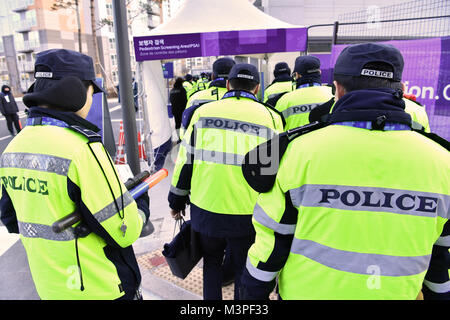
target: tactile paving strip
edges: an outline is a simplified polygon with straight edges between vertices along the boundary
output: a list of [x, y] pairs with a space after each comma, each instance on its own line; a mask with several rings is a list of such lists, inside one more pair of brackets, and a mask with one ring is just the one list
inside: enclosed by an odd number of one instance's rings
[[[161, 251], [157, 250], [140, 256], [136, 259], [141, 267], [150, 270], [152, 274], [172, 283], [177, 286], [189, 291], [201, 297], [203, 296], [203, 269], [198, 264], [185, 279], [181, 279], [173, 275], [162, 254]], [[222, 288], [222, 292], [223, 300], [234, 300], [234, 284], [232, 284]], [[276, 300], [276, 293], [272, 293], [269, 298], [272, 300]]]

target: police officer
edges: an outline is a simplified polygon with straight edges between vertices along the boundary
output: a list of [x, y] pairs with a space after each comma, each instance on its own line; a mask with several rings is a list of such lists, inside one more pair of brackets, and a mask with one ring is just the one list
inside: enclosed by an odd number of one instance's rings
[[207, 89], [194, 93], [189, 99], [187, 103], [187, 109], [183, 116], [183, 129], [185, 130], [187, 127], [194, 111], [203, 104], [208, 102], [220, 100], [227, 91], [226, 84], [230, 70], [235, 65], [235, 61], [230, 58], [218, 58], [213, 64], [212, 81]]
[[210, 80], [209, 79], [208, 75], [204, 72], [202, 72], [196, 86], [197, 91], [199, 91], [207, 89], [209, 85]]
[[331, 91], [331, 87], [321, 85], [321, 79], [320, 60], [312, 56], [300, 56], [295, 60], [294, 75], [296, 79], [297, 90], [284, 94], [276, 103], [276, 109], [282, 113], [286, 122], [286, 130], [301, 126], [309, 123], [308, 116], [311, 111], [317, 106], [330, 100], [333, 96]]
[[[139, 299], [141, 276], [131, 244], [138, 239], [144, 224], [149, 216], [148, 194], [134, 201], [120, 180], [111, 159], [101, 142], [97, 127], [85, 119], [91, 107], [93, 94], [103, 90], [94, 83], [95, 76], [92, 58], [77, 52], [63, 49], [53, 49], [38, 53], [35, 65], [35, 81], [22, 101], [30, 108], [26, 127], [21, 132], [6, 148], [0, 159], [0, 172], [2, 187], [2, 197], [0, 202], [1, 220], [10, 233], [20, 233], [27, 255], [32, 276], [40, 299]], [[51, 224], [76, 210], [82, 214], [82, 222], [60, 233], [54, 233]]]
[[195, 90], [195, 88], [193, 80], [193, 76], [190, 74], [186, 74], [185, 79], [185, 80], [183, 83], [183, 87], [184, 87], [186, 91], [187, 98], [188, 100], [190, 96]]
[[[450, 261], [448, 249], [450, 194], [450, 159], [448, 142], [423, 132], [411, 130], [411, 117], [405, 112], [400, 83], [404, 63], [401, 53], [391, 45], [370, 43], [346, 47], [338, 57], [334, 71], [337, 101], [329, 119], [329, 124], [299, 128], [293, 136], [288, 132], [277, 140], [281, 145], [285, 138], [290, 141], [281, 159], [272, 190], [259, 196], [253, 215], [257, 241], [249, 249], [246, 267], [242, 280], [244, 298], [267, 299], [278, 277], [279, 296], [283, 299], [415, 299], [420, 293], [435, 242], [444, 247], [440, 252], [443, 261]], [[449, 279], [445, 267], [430, 272], [443, 288]]]
[[281, 94], [295, 90], [295, 83], [291, 75], [291, 70], [286, 62], [280, 62], [275, 65], [273, 73], [275, 78], [271, 84], [265, 89], [264, 93], [264, 97], [263, 101], [275, 107], [276, 103], [278, 100]]
[[256, 200], [257, 193], [248, 186], [241, 173], [240, 166], [243, 156], [249, 150], [284, 129], [281, 116], [258, 101], [256, 97], [259, 87], [259, 73], [252, 64], [237, 64], [231, 69], [227, 83], [228, 91], [221, 100], [205, 104], [195, 110], [180, 147], [168, 198], [172, 214], [177, 219], [189, 201], [191, 205], [190, 212], [193, 229], [199, 233], [203, 256], [203, 295], [204, 299], [222, 300], [221, 284], [222, 280], [222, 263], [226, 246], [230, 245], [235, 274], [235, 299], [239, 299], [240, 275], [244, 267], [247, 251], [254, 239], [254, 231], [251, 221], [251, 217]]

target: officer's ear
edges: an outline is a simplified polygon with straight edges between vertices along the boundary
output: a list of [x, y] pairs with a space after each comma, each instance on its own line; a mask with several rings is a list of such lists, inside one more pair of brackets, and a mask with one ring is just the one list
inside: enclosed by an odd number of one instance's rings
[[228, 81], [227, 79], [226, 84], [227, 91], [230, 91], [231, 90], [229, 79]]
[[253, 91], [254, 95], [258, 95], [256, 94], [258, 93], [260, 88], [260, 84], [257, 84], [254, 90]]
[[74, 113], [76, 114], [84, 119], [86, 119], [87, 116], [91, 108], [93, 101], [94, 88], [93, 85], [89, 85], [87, 88], [86, 93], [86, 101], [83, 107]]
[[336, 81], [333, 81], [333, 83], [336, 89], [335, 90], [335, 101], [336, 101], [340, 98], [347, 93], [344, 87]]

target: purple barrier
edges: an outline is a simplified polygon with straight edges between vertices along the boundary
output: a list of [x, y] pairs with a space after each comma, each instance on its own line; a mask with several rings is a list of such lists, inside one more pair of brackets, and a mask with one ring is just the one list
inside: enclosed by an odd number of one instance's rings
[[[384, 43], [392, 44], [401, 51], [405, 62], [402, 78], [405, 84], [407, 93], [413, 94], [417, 97], [417, 101], [424, 105], [429, 118], [431, 131], [450, 141], [450, 37], [444, 37], [442, 38], [435, 38], [416, 40], [389, 41]], [[333, 67], [339, 54], [348, 45], [335, 45], [332, 50], [331, 64]]]
[[322, 83], [324, 83], [331, 84], [333, 79], [332, 76], [333, 66], [335, 65], [331, 65], [331, 54], [327, 53], [329, 54], [309, 54], [319, 59], [320, 61], [321, 67], [320, 65], [321, 73], [321, 79]]
[[307, 47], [307, 28], [293, 28], [291, 29], [275, 29], [253, 30], [229, 31], [183, 34], [138, 37], [134, 37], [134, 42], [136, 61], [174, 59], [179, 59], [193, 57], [199, 57], [229, 55], [254, 54], [281, 52], [288, 52], [305, 51]]

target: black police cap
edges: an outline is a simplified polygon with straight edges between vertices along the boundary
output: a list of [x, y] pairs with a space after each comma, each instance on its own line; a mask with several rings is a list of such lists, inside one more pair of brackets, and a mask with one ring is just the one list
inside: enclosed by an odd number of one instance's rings
[[[75, 51], [64, 49], [51, 49], [49, 50], [43, 51], [37, 54], [35, 65], [35, 79], [41, 79], [39, 78], [58, 80], [68, 76], [73, 76], [85, 81], [91, 81], [94, 88], [94, 93], [105, 91], [94, 82], [96, 78], [93, 61], [91, 57]], [[47, 71], [40, 71], [44, 69]]]
[[[337, 60], [334, 69], [334, 74], [353, 76], [366, 76], [384, 78], [394, 81], [401, 81], [404, 62], [401, 52], [392, 45], [375, 43], [364, 43], [347, 47], [342, 51]], [[393, 72], [374, 70], [363, 67], [369, 63], [380, 62], [388, 64], [393, 68]]]
[[242, 63], [234, 65], [229, 74], [228, 78], [229, 80], [234, 79], [243, 79], [254, 82], [258, 84], [260, 83], [260, 79], [258, 70], [257, 69], [254, 65], [245, 63]]
[[233, 59], [229, 58], [219, 58], [214, 62], [212, 67], [213, 73], [216, 78], [218, 77], [222, 77], [223, 78], [228, 77], [229, 73], [232, 68], [236, 63]]
[[296, 58], [295, 63], [294, 72], [295, 72], [301, 75], [307, 75], [315, 73], [320, 72], [320, 60], [317, 58], [313, 56], [300, 56]]
[[280, 62], [276, 64], [274, 68], [274, 72], [273, 72], [275, 77], [280, 76], [278, 75], [286, 74], [291, 75], [291, 70], [286, 62]]

